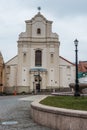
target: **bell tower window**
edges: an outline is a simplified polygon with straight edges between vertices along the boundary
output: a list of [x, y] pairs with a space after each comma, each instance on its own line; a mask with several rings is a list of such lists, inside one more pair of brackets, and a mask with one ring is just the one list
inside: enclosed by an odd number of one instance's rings
[[41, 34], [41, 29], [39, 28], [37, 28], [37, 34]]

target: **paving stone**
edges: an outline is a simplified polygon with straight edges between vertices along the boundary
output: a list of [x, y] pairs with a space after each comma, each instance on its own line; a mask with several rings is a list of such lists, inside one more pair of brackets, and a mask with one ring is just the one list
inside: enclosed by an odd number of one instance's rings
[[[30, 96], [26, 97], [22, 96], [14, 96], [0, 97], [0, 130], [54, 130], [49, 128], [48, 128], [44, 126], [39, 125], [34, 122], [31, 117], [30, 110], [30, 106], [31, 102], [38, 99], [42, 97], [41, 95], [33, 95], [35, 96]], [[3, 124], [1, 123], [7, 121], [17, 121], [18, 123], [18, 124], [2, 125]]]

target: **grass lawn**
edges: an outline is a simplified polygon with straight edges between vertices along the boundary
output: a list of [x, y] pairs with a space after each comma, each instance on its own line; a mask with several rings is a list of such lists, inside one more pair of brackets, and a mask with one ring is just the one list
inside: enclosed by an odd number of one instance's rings
[[83, 110], [87, 111], [87, 97], [81, 97], [67, 96], [48, 96], [48, 97], [41, 101], [40, 103], [46, 105], [56, 107], [64, 108], [78, 110]]

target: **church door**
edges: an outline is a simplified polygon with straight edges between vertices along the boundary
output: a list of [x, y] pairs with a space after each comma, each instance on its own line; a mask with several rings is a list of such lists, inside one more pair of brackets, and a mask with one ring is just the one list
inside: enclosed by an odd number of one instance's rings
[[37, 92], [40, 92], [40, 83], [38, 83], [37, 85], [36, 83], [36, 88]]
[[36, 90], [38, 92], [40, 92], [41, 88], [41, 83], [42, 79], [40, 75], [36, 75], [35, 78]]

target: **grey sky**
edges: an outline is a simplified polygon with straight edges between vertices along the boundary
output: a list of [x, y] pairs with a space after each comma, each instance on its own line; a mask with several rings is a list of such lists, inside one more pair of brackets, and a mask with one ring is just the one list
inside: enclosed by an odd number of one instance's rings
[[79, 47], [78, 45], [79, 53], [79, 60], [85, 60], [87, 61], [87, 37], [87, 0], [22, 0], [0, 0], [0, 49], [3, 55], [5, 61], [7, 61], [11, 58], [15, 56], [17, 53], [17, 44], [18, 36], [21, 32], [25, 31], [25, 20], [30, 19], [38, 12], [37, 9], [38, 6], [41, 6], [42, 9], [41, 12], [48, 20], [52, 20], [53, 22], [53, 32], [55, 32], [59, 35], [60, 43], [60, 55], [69, 60], [73, 62], [74, 62], [75, 52], [75, 47], [73, 41], [77, 38], [79, 41]]

